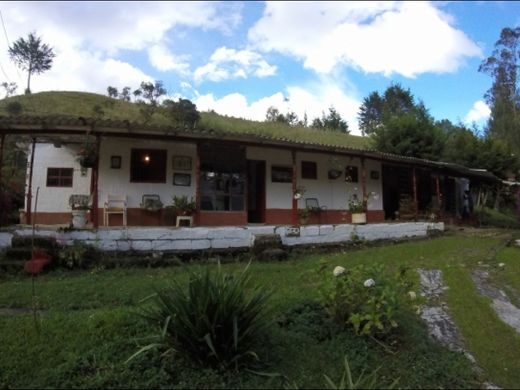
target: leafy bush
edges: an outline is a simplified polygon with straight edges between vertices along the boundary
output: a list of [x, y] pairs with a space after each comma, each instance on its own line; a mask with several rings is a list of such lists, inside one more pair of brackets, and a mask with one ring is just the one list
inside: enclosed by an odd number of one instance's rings
[[324, 264], [319, 271], [322, 281], [320, 290], [321, 300], [331, 317], [339, 324], [346, 327], [352, 327], [357, 335], [383, 336], [389, 333], [398, 326], [396, 319], [397, 312], [405, 298], [406, 294], [410, 287], [406, 277], [406, 268], [402, 268], [397, 274], [390, 277], [385, 274], [384, 269], [381, 265], [370, 266], [360, 265], [348, 270], [342, 267], [336, 267], [331, 274]]
[[93, 264], [97, 260], [98, 254], [97, 250], [93, 246], [85, 244], [80, 241], [74, 241], [73, 245], [67, 246], [60, 250], [58, 255], [59, 261], [59, 265], [72, 269], [81, 268], [85, 268]]
[[520, 221], [514, 211], [512, 209], [509, 213], [505, 213], [489, 208], [480, 208], [476, 210], [477, 218], [481, 226], [502, 228], [515, 229], [520, 229]]
[[152, 337], [157, 341], [142, 348], [128, 360], [144, 352], [153, 348], [166, 349], [165, 353], [172, 352], [206, 367], [226, 368], [233, 365], [237, 369], [241, 366], [247, 366], [251, 359], [259, 360], [253, 349], [268, 324], [264, 307], [269, 294], [259, 287], [253, 287], [246, 293], [250, 278], [247, 274], [247, 268], [239, 275], [224, 274], [219, 265], [217, 270], [211, 273], [207, 267], [204, 271], [191, 272], [187, 288], [176, 281], [172, 286], [158, 291], [149, 298], [153, 299], [151, 306], [143, 308], [140, 314], [151, 324], [160, 328], [162, 333]]

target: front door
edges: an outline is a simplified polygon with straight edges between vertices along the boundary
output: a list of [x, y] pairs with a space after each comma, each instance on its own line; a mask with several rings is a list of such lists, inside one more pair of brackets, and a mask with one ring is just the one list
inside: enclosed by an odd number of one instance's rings
[[266, 166], [265, 161], [255, 160], [248, 160], [247, 163], [248, 191], [248, 223], [265, 223], [265, 198]]

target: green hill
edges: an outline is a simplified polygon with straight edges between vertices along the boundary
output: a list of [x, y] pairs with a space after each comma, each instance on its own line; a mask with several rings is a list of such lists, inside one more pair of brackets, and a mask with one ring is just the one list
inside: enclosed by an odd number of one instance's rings
[[[54, 116], [97, 118], [115, 120], [127, 120], [133, 122], [142, 123], [143, 119], [138, 104], [115, 99], [102, 95], [84, 92], [60, 91], [52, 91], [25, 95], [14, 96], [0, 101], [0, 115], [8, 116], [7, 106], [13, 102], [19, 102], [22, 106], [21, 116], [37, 116], [41, 117]], [[371, 143], [369, 138], [298, 126], [294, 127], [282, 123], [262, 122], [220, 115], [214, 112], [201, 112], [201, 119], [197, 127], [202, 130], [214, 130], [225, 133], [249, 135], [279, 140], [283, 140], [357, 149], [371, 149]], [[159, 109], [153, 116], [149, 124], [156, 126], [170, 126], [171, 122], [167, 115]]]

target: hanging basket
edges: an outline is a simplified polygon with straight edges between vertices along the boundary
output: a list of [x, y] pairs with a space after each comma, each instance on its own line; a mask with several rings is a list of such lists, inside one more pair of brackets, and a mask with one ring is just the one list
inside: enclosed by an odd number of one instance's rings
[[94, 167], [97, 161], [97, 160], [96, 156], [83, 156], [78, 159], [78, 160], [81, 166], [82, 167], [86, 168], [90, 168]]

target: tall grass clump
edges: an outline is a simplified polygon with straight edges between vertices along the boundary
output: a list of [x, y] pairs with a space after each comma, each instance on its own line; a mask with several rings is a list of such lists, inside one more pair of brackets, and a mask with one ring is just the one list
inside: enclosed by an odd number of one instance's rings
[[152, 304], [142, 308], [140, 314], [153, 326], [160, 329], [160, 333], [154, 336], [155, 342], [144, 346], [128, 360], [150, 349], [163, 349], [165, 353], [173, 353], [206, 367], [223, 369], [232, 368], [238, 369], [247, 367], [259, 359], [254, 350], [260, 342], [266, 328], [270, 323], [265, 307], [266, 302], [270, 294], [258, 286], [251, 286], [247, 268], [237, 275], [223, 273], [219, 265], [217, 269], [212, 271], [208, 268], [204, 270], [191, 271], [187, 285], [176, 281], [169, 287], [160, 290], [148, 298]]

